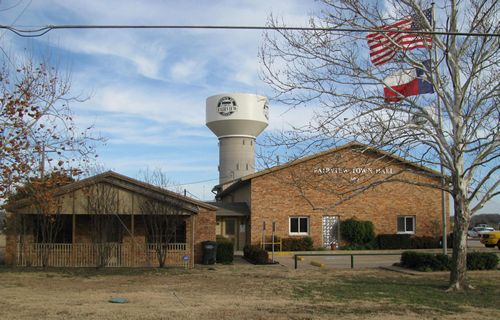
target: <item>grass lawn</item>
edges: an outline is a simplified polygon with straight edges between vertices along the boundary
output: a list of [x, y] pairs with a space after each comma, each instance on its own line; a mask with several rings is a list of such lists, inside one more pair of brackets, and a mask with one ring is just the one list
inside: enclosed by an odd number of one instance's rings
[[[387, 319], [476, 319], [485, 318], [492, 319], [499, 315], [500, 271], [469, 272], [470, 281], [477, 288], [463, 293], [446, 293], [448, 273], [428, 273], [420, 275], [409, 275], [375, 269], [367, 270], [293, 270], [280, 266], [256, 266], [239, 263], [234, 265], [218, 265], [211, 268], [199, 267], [191, 270], [175, 269], [103, 269], [33, 270], [0, 268], [0, 313], [2, 319], [183, 319]], [[129, 299], [127, 304], [112, 304], [108, 302], [111, 297], [123, 297]]]

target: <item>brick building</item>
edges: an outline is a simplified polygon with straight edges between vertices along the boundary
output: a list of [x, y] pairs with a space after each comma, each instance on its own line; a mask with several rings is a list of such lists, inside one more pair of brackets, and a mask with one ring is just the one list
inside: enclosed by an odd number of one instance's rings
[[[215, 187], [217, 201], [209, 203], [218, 207], [216, 233], [234, 240], [235, 248], [241, 250], [245, 244], [260, 244], [264, 236], [270, 236], [272, 223], [275, 222], [277, 236], [282, 237], [311, 236], [315, 247], [329, 247], [331, 243], [340, 241], [338, 227], [343, 220], [353, 218], [372, 221], [377, 234], [389, 234], [404, 233], [422, 236], [439, 236], [442, 232], [442, 205], [441, 190], [432, 187], [440, 184], [440, 173], [433, 170], [413, 164], [401, 158], [359, 143], [349, 143], [340, 147], [280, 165], [221, 184]], [[448, 212], [448, 197], [445, 198], [446, 208]]]
[[[104, 261], [105, 266], [154, 266], [158, 264], [157, 255], [157, 246], [162, 245], [166, 249], [166, 265], [191, 265], [202, 261], [202, 241], [215, 240], [216, 207], [178, 194], [110, 171], [105, 173], [60, 187], [52, 193], [53, 198], [46, 200], [54, 203], [50, 213], [50, 219], [57, 220], [50, 236], [43, 224], [47, 222], [41, 218], [45, 213], [40, 211], [40, 205], [35, 205], [32, 198], [22, 199], [8, 206], [9, 231], [7, 237], [5, 260], [7, 264], [19, 266], [38, 266], [42, 265], [66, 267], [75, 266], [83, 267], [95, 266]], [[169, 234], [169, 239], [158, 239], [160, 233], [152, 229], [162, 229], [163, 234]], [[167, 215], [169, 222], [164, 219], [152, 220], [153, 215], [160, 218]], [[105, 253], [105, 260], [101, 259]]]

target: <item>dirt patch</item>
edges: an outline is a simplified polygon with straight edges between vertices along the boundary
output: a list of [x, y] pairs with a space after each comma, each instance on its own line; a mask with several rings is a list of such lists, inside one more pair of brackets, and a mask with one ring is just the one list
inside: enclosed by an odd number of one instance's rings
[[[441, 308], [426, 305], [425, 301], [420, 305], [392, 299], [390, 288], [371, 289], [371, 296], [349, 291], [355, 284], [376, 282], [401, 284], [410, 283], [419, 283], [418, 277], [379, 270], [316, 270], [292, 270], [279, 266], [258, 266], [238, 264], [230, 266], [200, 267], [190, 270], [175, 269], [169, 270], [114, 270], [96, 271], [92, 269], [63, 271], [34, 271], [2, 269], [0, 273], [0, 308], [4, 319], [63, 319], [74, 318], [97, 319], [299, 319], [475, 319], [493, 314], [494, 310], [489, 307], [465, 306], [462, 310], [454, 312], [445, 307]], [[500, 283], [500, 274], [496, 272], [471, 275], [479, 281], [484, 278], [489, 282]], [[429, 283], [446, 283], [445, 275], [425, 275], [423, 279]], [[123, 297], [129, 299], [127, 304], [112, 304], [108, 302], [111, 297]], [[381, 291], [377, 297], [377, 290]]]

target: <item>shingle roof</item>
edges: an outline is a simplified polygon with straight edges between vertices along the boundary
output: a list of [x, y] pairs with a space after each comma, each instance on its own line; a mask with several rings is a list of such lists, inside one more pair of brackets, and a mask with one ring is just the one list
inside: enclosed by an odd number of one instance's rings
[[[122, 175], [112, 171], [108, 171], [103, 173], [68, 184], [58, 188], [55, 191], [55, 195], [58, 196], [66, 194], [75, 190], [80, 189], [99, 182], [104, 182], [127, 189], [128, 186], [134, 186], [144, 190], [151, 191], [183, 202], [188, 204], [205, 208], [211, 210], [216, 210], [216, 207], [202, 201], [196, 200], [168, 190]], [[31, 203], [29, 198], [25, 198], [17, 201], [12, 204], [7, 206], [7, 210], [14, 210], [28, 205]], [[131, 191], [138, 191], [136, 189]]]

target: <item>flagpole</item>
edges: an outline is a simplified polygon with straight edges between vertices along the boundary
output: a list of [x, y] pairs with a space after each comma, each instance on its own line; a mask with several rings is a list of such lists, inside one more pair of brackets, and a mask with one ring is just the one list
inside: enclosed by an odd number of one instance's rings
[[[440, 162], [441, 186], [441, 200], [442, 222], [442, 246], [443, 254], [447, 255], [447, 220], [445, 194], [444, 187], [445, 183], [444, 176], [444, 172], [442, 160], [442, 155], [439, 156]], [[438, 130], [441, 131], [442, 129], [442, 120], [440, 104], [440, 100], [438, 91], [436, 88], [436, 99], [438, 122]], [[435, 4], [433, 1], [431, 4], [432, 20], [432, 31], [434, 32], [436, 28], [435, 9]], [[436, 46], [433, 46], [432, 52], [434, 56], [436, 67], [438, 67], [438, 56]], [[431, 57], [431, 65], [433, 60]], [[431, 72], [433, 70], [431, 66]]]

